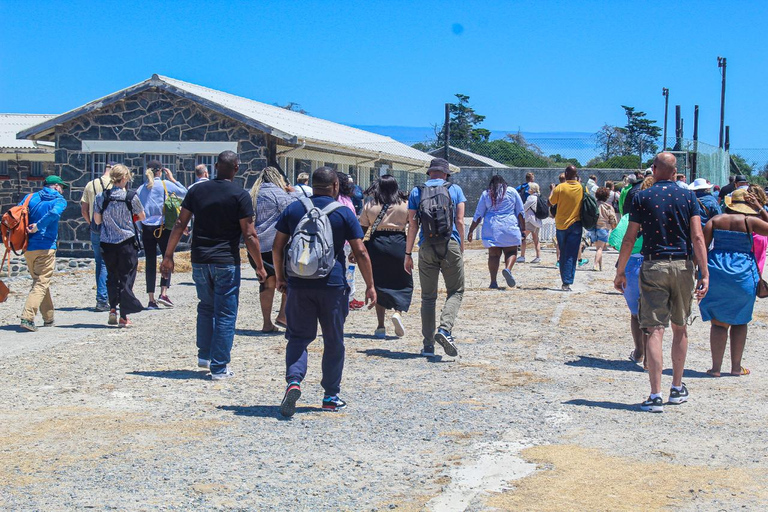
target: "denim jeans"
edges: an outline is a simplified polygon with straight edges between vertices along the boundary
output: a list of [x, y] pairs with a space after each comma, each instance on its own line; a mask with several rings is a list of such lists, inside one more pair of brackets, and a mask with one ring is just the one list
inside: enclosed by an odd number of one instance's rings
[[97, 287], [97, 291], [96, 298], [97, 304], [108, 304], [107, 279], [107, 269], [102, 257], [100, 245], [100, 234], [91, 231], [90, 236], [95, 263], [95, 275]]
[[213, 374], [224, 373], [227, 365], [230, 361], [230, 355], [234, 337], [238, 308], [240, 285], [240, 265], [212, 264], [203, 264], [193, 263], [193, 279], [195, 283], [199, 301], [197, 309], [197, 336], [198, 358], [211, 360], [210, 369]]
[[568, 285], [573, 284], [577, 262], [578, 254], [582, 238], [582, 222], [576, 222], [565, 230], [556, 230], [557, 243], [560, 249], [560, 267], [559, 267], [562, 283]]

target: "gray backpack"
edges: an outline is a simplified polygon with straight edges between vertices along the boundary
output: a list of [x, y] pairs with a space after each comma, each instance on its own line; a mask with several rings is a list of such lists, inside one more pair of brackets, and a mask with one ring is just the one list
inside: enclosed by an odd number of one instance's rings
[[328, 216], [343, 205], [335, 200], [322, 209], [316, 207], [309, 198], [305, 197], [298, 198], [307, 212], [298, 223], [288, 243], [285, 256], [286, 262], [286, 271], [288, 276], [305, 279], [319, 279], [328, 276], [336, 263], [336, 257], [334, 248], [332, 227]]

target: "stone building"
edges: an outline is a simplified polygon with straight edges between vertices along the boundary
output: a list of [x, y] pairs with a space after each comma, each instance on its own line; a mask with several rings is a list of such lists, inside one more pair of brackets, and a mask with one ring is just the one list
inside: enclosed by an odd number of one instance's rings
[[431, 156], [387, 137], [175, 79], [154, 75], [147, 80], [20, 131], [17, 138], [55, 143], [55, 172], [71, 185], [66, 193], [69, 205], [61, 218], [59, 251], [65, 254], [75, 254], [90, 250], [88, 229], [80, 214], [79, 201], [85, 184], [103, 172], [106, 161], [123, 162], [137, 174], [133, 186], [138, 188], [147, 161], [157, 159], [174, 172], [181, 183], [188, 185], [194, 181], [194, 166], [205, 164], [213, 177], [216, 154], [231, 149], [239, 154], [242, 167], [236, 181], [249, 188], [266, 165], [279, 166], [293, 183], [297, 174], [326, 164], [355, 176], [363, 188], [384, 171], [394, 174], [407, 186], [422, 178]]
[[18, 203], [27, 193], [39, 189], [45, 176], [53, 172], [54, 162], [54, 144], [50, 142], [39, 142], [28, 140], [21, 140], [16, 138], [16, 133], [21, 130], [48, 120], [53, 119], [53, 115], [15, 114], [0, 114], [0, 212], [4, 212], [10, 207]]

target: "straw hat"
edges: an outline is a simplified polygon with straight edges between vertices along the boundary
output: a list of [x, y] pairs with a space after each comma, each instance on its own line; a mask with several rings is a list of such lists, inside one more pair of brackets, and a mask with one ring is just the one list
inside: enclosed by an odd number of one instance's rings
[[749, 215], [757, 215], [759, 212], [747, 204], [744, 198], [748, 194], [748, 190], [744, 189], [737, 189], [731, 194], [726, 196], [724, 199], [725, 206], [732, 211]]

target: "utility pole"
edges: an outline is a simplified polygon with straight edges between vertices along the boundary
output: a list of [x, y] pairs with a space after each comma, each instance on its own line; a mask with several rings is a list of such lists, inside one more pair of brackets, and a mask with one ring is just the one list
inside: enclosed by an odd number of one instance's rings
[[699, 113], [699, 106], [695, 104], [694, 113], [693, 143], [693, 152], [691, 156], [691, 181], [695, 180], [697, 176], [697, 168], [698, 146], [698, 135]]
[[681, 150], [682, 126], [681, 109], [681, 105], [676, 105], [675, 110], [675, 141], [676, 139], [674, 150], [677, 151]]
[[667, 147], [667, 130], [668, 112], [669, 92], [669, 88], [663, 88], [662, 93], [665, 98], [665, 111], [664, 115], [663, 136], [663, 151], [666, 151]]
[[729, 126], [725, 126], [725, 140], [724, 147], [725, 151], [729, 151], [730, 149], [730, 128]]
[[724, 147], [724, 115], [725, 101], [726, 79], [726, 58], [718, 56], [717, 58], [718, 62], [718, 68], [722, 68], [721, 100], [720, 111], [720, 119], [719, 142], [719, 146], [722, 150]]
[[447, 161], [449, 158], [450, 130], [450, 104], [446, 102], [445, 107], [445, 111], [444, 134], [444, 157]]

